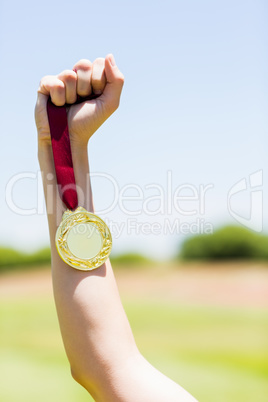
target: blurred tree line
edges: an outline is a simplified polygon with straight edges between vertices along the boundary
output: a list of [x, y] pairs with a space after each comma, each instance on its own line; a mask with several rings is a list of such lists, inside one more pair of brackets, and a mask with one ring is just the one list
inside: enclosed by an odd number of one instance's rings
[[[188, 238], [182, 243], [178, 256], [179, 260], [203, 260], [207, 261], [224, 260], [268, 260], [268, 236], [251, 231], [243, 227], [235, 226], [227, 226], [217, 230], [211, 234], [201, 234], [192, 236]], [[19, 269], [34, 269], [44, 265], [50, 265], [51, 255], [49, 246], [33, 253], [24, 253], [10, 248], [0, 247], [0, 273], [7, 271]], [[137, 267], [152, 264], [154, 261], [138, 253], [127, 253], [116, 256], [112, 255], [110, 258], [115, 267], [126, 266], [133, 266]]]
[[[51, 255], [50, 246], [33, 253], [25, 253], [15, 250], [11, 248], [4, 247], [0, 247], [0, 273], [13, 270], [34, 269], [38, 268], [44, 265], [49, 265], [51, 261]], [[136, 267], [143, 266], [152, 262], [152, 260], [140, 254], [136, 253], [124, 253], [126, 254], [115, 255], [117, 256], [111, 255], [110, 259], [112, 263], [116, 266], [124, 266], [135, 265]]]
[[44, 248], [33, 253], [25, 253], [15, 250], [11, 248], [4, 247], [0, 247], [0, 272], [7, 271], [11, 269], [32, 268], [38, 267], [38, 266], [50, 263], [51, 257], [50, 247]]
[[243, 259], [264, 260], [268, 260], [268, 236], [254, 232], [246, 228], [237, 226], [227, 226], [217, 230], [210, 234], [202, 234], [193, 236], [185, 240], [182, 245], [178, 257], [184, 260], [228, 260]]

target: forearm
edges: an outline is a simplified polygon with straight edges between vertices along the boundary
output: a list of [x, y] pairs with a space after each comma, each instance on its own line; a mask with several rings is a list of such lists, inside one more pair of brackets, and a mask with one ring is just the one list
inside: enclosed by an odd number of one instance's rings
[[[114, 367], [122, 367], [128, 360], [138, 353], [129, 324], [122, 306], [109, 260], [96, 270], [87, 272], [78, 271], [68, 266], [60, 259], [55, 246], [55, 233], [61, 219], [62, 214], [66, 208], [61, 201], [57, 190], [52, 153], [50, 146], [46, 145], [39, 147], [39, 160], [42, 173], [48, 216], [52, 256], [52, 273], [54, 294], [62, 336], [73, 374], [76, 379], [98, 398], [98, 390], [109, 386], [109, 371], [114, 371]], [[79, 206], [86, 208], [89, 212], [93, 212], [93, 206], [88, 164], [87, 149], [77, 151], [73, 151], [73, 161], [77, 187]]]

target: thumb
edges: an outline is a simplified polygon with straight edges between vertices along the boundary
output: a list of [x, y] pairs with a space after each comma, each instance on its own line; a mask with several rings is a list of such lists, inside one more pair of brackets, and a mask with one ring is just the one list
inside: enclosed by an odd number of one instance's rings
[[120, 98], [124, 82], [124, 76], [117, 66], [114, 58], [112, 54], [108, 54], [105, 59], [105, 72], [107, 83], [103, 92], [102, 97], [104, 101], [107, 108], [112, 112], [116, 110], [119, 105]]

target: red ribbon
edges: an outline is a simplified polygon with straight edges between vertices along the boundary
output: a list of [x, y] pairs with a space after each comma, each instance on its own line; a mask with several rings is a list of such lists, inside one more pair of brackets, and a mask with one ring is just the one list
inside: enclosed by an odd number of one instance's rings
[[[47, 104], [47, 111], [50, 129], [54, 162], [59, 193], [62, 200], [68, 209], [72, 210], [78, 208], [78, 201], [76, 185], [72, 158], [67, 116], [66, 105], [62, 106], [55, 106], [49, 97]], [[95, 94], [85, 98], [78, 97], [76, 104], [96, 98]]]

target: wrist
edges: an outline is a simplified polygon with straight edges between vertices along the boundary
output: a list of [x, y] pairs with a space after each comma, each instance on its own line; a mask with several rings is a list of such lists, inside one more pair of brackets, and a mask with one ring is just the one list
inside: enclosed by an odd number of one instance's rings
[[41, 140], [41, 142], [38, 137], [38, 158], [39, 164], [42, 170], [46, 170], [49, 171], [53, 170], [54, 172], [54, 163], [53, 156], [52, 152], [51, 141], [45, 141]]
[[79, 161], [83, 161], [88, 159], [88, 154], [87, 143], [77, 143], [77, 142], [70, 139], [71, 153], [73, 161], [73, 163], [78, 163], [79, 165]]
[[[72, 154], [73, 163], [80, 164], [78, 163], [88, 159], [87, 144], [82, 142], [78, 143], [77, 141], [73, 141], [70, 137], [71, 154]], [[52, 147], [51, 140], [50, 136], [45, 139], [44, 138], [40, 138], [38, 134], [38, 156], [39, 160], [43, 158], [43, 156], [52, 155]]]
[[[78, 205], [86, 209], [91, 212], [94, 212], [93, 206], [92, 195], [90, 180], [88, 158], [87, 147], [73, 147], [72, 154], [72, 158], [78, 197]], [[53, 190], [53, 197], [56, 196], [53, 203], [59, 205], [60, 199], [58, 195], [56, 176], [52, 148], [51, 144], [42, 142], [40, 145], [38, 142], [38, 156], [40, 168], [42, 175], [46, 198], [48, 197], [47, 192], [48, 186], [55, 186], [55, 190]], [[65, 208], [63, 205], [60, 214], [60, 218]], [[53, 207], [53, 211], [58, 208]], [[56, 221], [58, 226], [60, 221]]]

